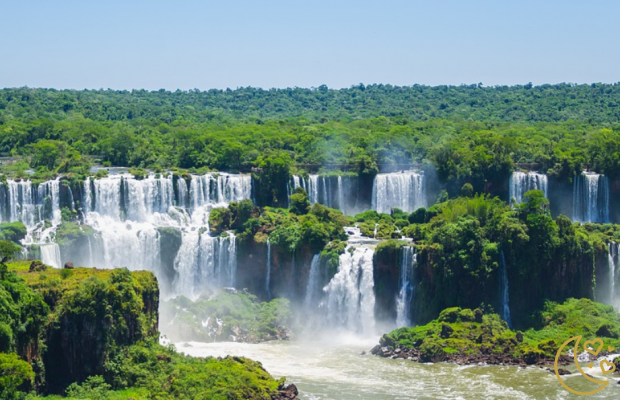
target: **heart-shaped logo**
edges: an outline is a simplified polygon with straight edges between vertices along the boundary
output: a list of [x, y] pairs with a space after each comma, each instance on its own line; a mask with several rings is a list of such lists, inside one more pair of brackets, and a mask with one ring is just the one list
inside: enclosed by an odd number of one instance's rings
[[591, 363], [586, 364], [589, 368], [593, 368], [593, 362], [589, 362]]
[[[616, 365], [606, 360], [602, 360], [600, 363], [600, 367], [603, 373], [604, 374], [608, 374], [614, 372], [616, 368]], [[612, 368], [608, 370], [608, 367], [610, 367]]]
[[[603, 343], [602, 339], [598, 338], [597, 338], [593, 340], [589, 340], [584, 343], [584, 350], [595, 356], [599, 354], [599, 353], [602, 349], [604, 344]], [[596, 343], [600, 343], [597, 350], [595, 351], [590, 350], [589, 346], [590, 344], [594, 344]]]

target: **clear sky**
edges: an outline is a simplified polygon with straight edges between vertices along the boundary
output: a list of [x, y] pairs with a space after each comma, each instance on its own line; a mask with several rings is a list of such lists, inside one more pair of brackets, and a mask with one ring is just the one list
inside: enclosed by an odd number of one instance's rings
[[396, 85], [481, 83], [485, 85], [566, 82], [583, 83], [620, 81], [620, 1], [612, 0], [353, 0], [221, 0], [217, 1], [99, 0], [0, 0], [0, 87], [109, 88], [118, 89], [202, 89], [246, 86], [263, 87], [315, 87], [323, 84], [338, 88], [360, 83], [388, 83]]

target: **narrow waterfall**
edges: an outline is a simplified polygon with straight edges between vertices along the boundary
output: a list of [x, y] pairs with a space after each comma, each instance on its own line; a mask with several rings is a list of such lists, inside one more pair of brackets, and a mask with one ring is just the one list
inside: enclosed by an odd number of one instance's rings
[[608, 304], [615, 306], [616, 302], [616, 293], [615, 288], [616, 272], [619, 266], [620, 248], [620, 243], [610, 242], [608, 245], [608, 257], [609, 279], [609, 300]]
[[271, 239], [267, 238], [267, 258], [266, 273], [266, 277], [265, 288], [267, 293], [267, 297], [269, 301], [271, 298], [270, 284], [271, 276], [271, 247], [270, 240]]
[[59, 247], [57, 243], [51, 243], [49, 244], [41, 245], [40, 247], [41, 261], [45, 264], [53, 267], [54, 268], [61, 268], [62, 264]]
[[397, 314], [396, 321], [397, 327], [407, 326], [411, 326], [410, 309], [410, 304], [413, 296], [414, 286], [413, 278], [414, 274], [413, 270], [417, 259], [417, 254], [412, 246], [404, 246], [402, 249], [402, 258], [401, 262], [399, 284], [400, 288], [397, 296], [396, 303]]
[[309, 196], [309, 201], [313, 204], [318, 203], [319, 201], [318, 188], [318, 175], [310, 175], [308, 181], [307, 187], [307, 191]]
[[499, 266], [500, 280], [500, 312], [501, 316], [507, 323], [509, 327], [512, 327], [510, 311], [509, 300], [509, 284], [508, 279], [507, 268], [504, 253], [502, 249], [500, 252], [500, 262]]
[[373, 261], [374, 247], [366, 244], [349, 244], [344, 253], [340, 255], [338, 271], [324, 289], [326, 299], [327, 323], [330, 328], [343, 328], [350, 332], [354, 332], [362, 334], [374, 334], [374, 309], [375, 305], [373, 269]]
[[404, 171], [396, 173], [383, 173], [376, 176], [374, 181], [372, 193], [372, 208], [380, 213], [390, 213], [392, 208], [398, 208], [407, 212], [412, 212], [418, 208], [427, 206], [426, 197], [426, 191], [424, 185], [424, 175], [415, 171]]
[[307, 310], [309, 310], [316, 306], [320, 293], [319, 294], [320, 288], [319, 283], [320, 277], [320, 253], [314, 255], [312, 259], [306, 288], [306, 292], [304, 301], [304, 305]]
[[518, 171], [512, 173], [509, 182], [509, 198], [511, 202], [513, 198], [516, 203], [521, 203], [523, 199], [523, 195], [530, 190], [540, 190], [544, 192], [545, 198], [548, 198], [548, 179], [547, 175], [534, 172], [528, 172], [526, 173]]
[[573, 193], [573, 220], [581, 222], [609, 222], [609, 185], [607, 176], [593, 173], [585, 172], [580, 175], [575, 177]]

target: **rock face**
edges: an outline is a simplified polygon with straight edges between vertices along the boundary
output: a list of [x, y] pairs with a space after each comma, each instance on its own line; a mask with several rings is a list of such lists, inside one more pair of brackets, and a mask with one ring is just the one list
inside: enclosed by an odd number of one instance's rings
[[[91, 273], [75, 274], [58, 287], [37, 287], [47, 292], [44, 297], [52, 312], [54, 322], [47, 326], [44, 339], [47, 350], [43, 356], [45, 388], [49, 393], [63, 393], [67, 385], [76, 381], [80, 382], [90, 375], [104, 375], [104, 363], [114, 347], [158, 338], [158, 315], [159, 293], [156, 279], [152, 273], [143, 271], [132, 273], [126, 270], [100, 271], [92, 269], [83, 269]], [[45, 281], [37, 281], [37, 285], [45, 284]]]
[[69, 261], [65, 263], [64, 266], [65, 269], [74, 269], [74, 266], [72, 262], [70, 261]]

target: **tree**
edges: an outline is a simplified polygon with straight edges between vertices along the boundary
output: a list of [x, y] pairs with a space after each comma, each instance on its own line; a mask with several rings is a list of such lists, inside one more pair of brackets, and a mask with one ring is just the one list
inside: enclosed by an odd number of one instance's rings
[[307, 214], [311, 205], [306, 191], [301, 187], [297, 187], [294, 192], [291, 196], [290, 201], [290, 211], [298, 215], [303, 215]]
[[18, 394], [17, 389], [20, 386], [25, 382], [30, 382], [34, 377], [34, 373], [30, 364], [22, 360], [15, 354], [10, 354], [0, 353], [0, 397], [7, 400], [16, 399]]

